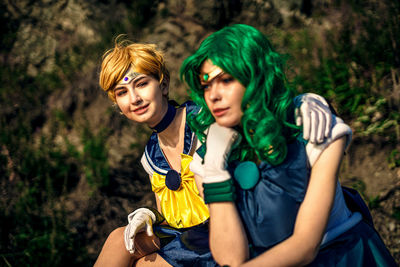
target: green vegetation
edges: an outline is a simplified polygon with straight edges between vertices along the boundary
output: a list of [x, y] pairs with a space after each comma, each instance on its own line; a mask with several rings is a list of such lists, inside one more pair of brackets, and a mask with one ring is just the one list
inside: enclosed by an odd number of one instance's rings
[[393, 168], [398, 167], [400, 166], [400, 152], [396, 149], [394, 149], [390, 154], [388, 157], [389, 167]]
[[[399, 129], [400, 116], [399, 111], [400, 102], [398, 94], [399, 88], [399, 74], [400, 60], [398, 51], [400, 47], [400, 31], [399, 16], [400, 4], [396, 1], [351, 1], [348, 4], [338, 2], [338, 10], [330, 9], [330, 13], [340, 12], [340, 25], [331, 25], [325, 29], [304, 27], [289, 31], [280, 32], [278, 40], [291, 56], [293, 55], [294, 66], [299, 67], [294, 70], [293, 84], [302, 92], [312, 91], [322, 95], [329, 99], [341, 116], [354, 122], [355, 134], [368, 137], [375, 135], [386, 136], [388, 140], [394, 143], [400, 140]], [[315, 31], [321, 31], [318, 39]]]
[[396, 207], [394, 208], [393, 209], [393, 217], [400, 221], [400, 207]]
[[371, 197], [366, 194], [366, 186], [365, 182], [362, 181], [357, 179], [356, 181], [352, 183], [351, 187], [359, 192], [362, 197], [368, 206], [370, 210], [374, 209], [379, 207], [380, 203], [380, 198], [379, 196], [375, 196]]
[[51, 127], [50, 133], [39, 138], [35, 137], [35, 121], [26, 112], [16, 111], [15, 117], [10, 118], [3, 116], [0, 122], [0, 141], [1, 153], [0, 160], [1, 188], [2, 192], [6, 189], [7, 198], [0, 198], [0, 265], [11, 266], [50, 266], [73, 265], [88, 266], [89, 264], [85, 248], [85, 242], [76, 231], [71, 231], [67, 218], [64, 204], [67, 194], [75, 188], [81, 178], [85, 177], [89, 185], [95, 190], [108, 184], [108, 175], [107, 152], [104, 143], [105, 131], [96, 134], [85, 128], [82, 135], [82, 151], [70, 143], [67, 137], [63, 136], [64, 142], [56, 141], [60, 136], [58, 132], [66, 129], [65, 120], [60, 112], [55, 112], [57, 119]]
[[92, 188], [96, 190], [105, 187], [109, 184], [109, 170], [107, 161], [108, 157], [107, 150], [104, 145], [107, 138], [106, 130], [101, 131], [98, 135], [94, 135], [88, 128], [84, 128], [82, 139], [84, 145], [82, 158], [82, 162], [84, 166], [84, 172], [86, 176], [87, 181]]
[[[340, 17], [340, 24], [326, 26], [313, 24], [310, 28], [306, 26], [285, 30], [277, 29], [274, 33], [277, 41], [285, 52], [293, 57], [288, 61], [292, 65], [291, 74], [293, 85], [301, 92], [315, 92], [326, 97], [345, 120], [349, 122], [353, 129], [354, 138], [360, 138], [366, 140], [377, 138], [393, 149], [387, 157], [387, 163], [390, 168], [398, 168], [400, 164], [400, 148], [398, 144], [400, 140], [400, 18], [400, 3], [396, 1], [337, 1], [336, 6], [329, 9], [328, 13], [320, 12], [321, 17], [314, 16], [315, 21], [329, 15]], [[382, 201], [381, 196], [370, 196], [366, 194], [366, 185], [362, 180], [358, 180], [351, 186], [359, 191], [370, 209], [379, 209]], [[399, 207], [394, 207], [392, 213], [394, 218], [399, 219]]]
[[[56, 71], [39, 75], [33, 78], [27, 75], [25, 67], [12, 67], [1, 65], [0, 70], [0, 101], [1, 105], [0, 116], [0, 189], [3, 195], [0, 199], [0, 266], [65, 266], [69, 265], [86, 266], [91, 265], [85, 247], [85, 242], [76, 230], [72, 230], [66, 215], [65, 203], [68, 193], [76, 187], [81, 178], [86, 178], [89, 185], [96, 190], [108, 184], [108, 174], [107, 151], [104, 140], [106, 131], [102, 130], [97, 134], [86, 128], [82, 128], [82, 139], [79, 144], [71, 144], [67, 137], [68, 129], [72, 128], [70, 114], [60, 111], [54, 111], [46, 118], [44, 102], [46, 103], [48, 96], [58, 88], [64, 88], [63, 79], [75, 77], [79, 64], [65, 61], [69, 57], [64, 57], [64, 62], [59, 61], [60, 69], [66, 70], [62, 76]], [[37, 134], [44, 124], [46, 120], [51, 121], [48, 133]]]

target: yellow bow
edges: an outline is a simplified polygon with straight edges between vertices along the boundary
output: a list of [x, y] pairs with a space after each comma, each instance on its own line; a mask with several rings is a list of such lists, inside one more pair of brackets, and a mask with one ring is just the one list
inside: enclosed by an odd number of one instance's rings
[[197, 225], [203, 222], [209, 218], [209, 211], [203, 200], [200, 196], [195, 181], [193, 172], [190, 171], [189, 165], [192, 160], [191, 155], [181, 154], [181, 185], [179, 189], [175, 191], [168, 189], [165, 184], [165, 175], [161, 175], [155, 172], [153, 174], [151, 184], [152, 182], [152, 189], [160, 199], [161, 211], [164, 217], [170, 226], [177, 228], [185, 228]]

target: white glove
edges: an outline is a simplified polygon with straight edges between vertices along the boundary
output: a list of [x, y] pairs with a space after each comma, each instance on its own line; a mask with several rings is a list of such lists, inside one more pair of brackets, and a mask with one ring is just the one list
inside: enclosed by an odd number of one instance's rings
[[227, 160], [233, 144], [241, 136], [236, 131], [230, 128], [220, 126], [216, 123], [213, 123], [208, 129], [206, 144], [206, 148], [207, 148], [203, 165], [201, 158], [195, 152], [194, 158], [190, 165], [191, 171], [203, 178], [203, 183], [214, 183], [226, 181], [232, 177], [226, 169]]
[[139, 208], [133, 212], [128, 215], [128, 224], [125, 229], [124, 234], [125, 248], [132, 254], [135, 252], [134, 242], [135, 236], [138, 232], [146, 231], [148, 236], [152, 236], [153, 234], [152, 224], [156, 221], [156, 217], [154, 213], [150, 209], [144, 208]]
[[316, 94], [312, 93], [307, 93], [298, 96], [294, 98], [294, 102], [296, 106], [295, 112], [296, 120], [296, 125], [299, 126], [303, 125], [303, 138], [310, 141], [312, 143], [319, 143], [323, 142], [325, 138], [330, 136], [331, 132], [332, 117], [332, 113], [330, 109], [328, 104], [324, 98]]
[[196, 151], [193, 156], [193, 160], [191, 162], [189, 166], [191, 171], [196, 175], [202, 178], [204, 177], [205, 172], [203, 164], [202, 165], [203, 160], [198, 154]]
[[311, 167], [312, 167], [324, 150], [333, 142], [342, 136], [346, 135], [346, 143], [345, 148], [347, 148], [351, 141], [352, 137], [352, 130], [348, 125], [344, 123], [342, 119], [333, 115], [333, 120], [332, 124], [331, 135], [327, 138], [322, 143], [318, 144], [312, 143], [308, 143], [306, 146], [306, 150], [309, 162]]

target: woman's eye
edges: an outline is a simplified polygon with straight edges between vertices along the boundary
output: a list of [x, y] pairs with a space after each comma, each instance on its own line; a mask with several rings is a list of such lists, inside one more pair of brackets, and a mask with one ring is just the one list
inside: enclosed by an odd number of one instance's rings
[[209, 88], [209, 84], [203, 84], [202, 86], [201, 84], [201, 89], [204, 90], [208, 89]]
[[136, 87], [143, 87], [147, 85], [147, 82], [140, 82], [142, 83], [138, 83]]
[[126, 90], [119, 90], [116, 92], [116, 96], [123, 96], [126, 92]]
[[225, 83], [229, 83], [233, 81], [233, 77], [225, 77], [227, 78], [223, 78], [223, 82]]

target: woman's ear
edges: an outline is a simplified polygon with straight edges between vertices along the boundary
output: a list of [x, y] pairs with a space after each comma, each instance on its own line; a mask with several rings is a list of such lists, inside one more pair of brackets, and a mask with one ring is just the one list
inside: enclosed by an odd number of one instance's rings
[[169, 80], [166, 78], [164, 78], [160, 84], [160, 89], [162, 90], [162, 94], [165, 96], [168, 96], [169, 90]]

